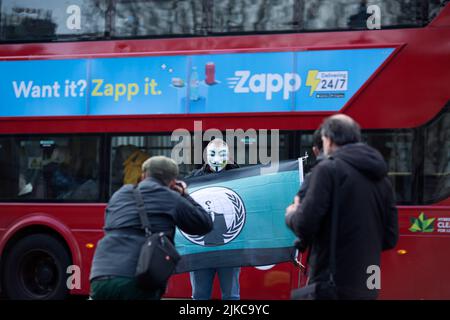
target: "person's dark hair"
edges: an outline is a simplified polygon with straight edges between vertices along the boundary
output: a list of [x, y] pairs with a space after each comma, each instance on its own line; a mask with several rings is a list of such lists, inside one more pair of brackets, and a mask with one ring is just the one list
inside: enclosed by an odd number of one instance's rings
[[325, 120], [321, 127], [321, 135], [328, 138], [337, 145], [341, 146], [352, 143], [361, 142], [361, 130], [359, 125], [351, 118], [345, 115], [340, 114], [329, 117]]
[[322, 130], [318, 129], [314, 132], [313, 137], [313, 147], [317, 147], [321, 152], [323, 149], [323, 143], [322, 138], [321, 131]]

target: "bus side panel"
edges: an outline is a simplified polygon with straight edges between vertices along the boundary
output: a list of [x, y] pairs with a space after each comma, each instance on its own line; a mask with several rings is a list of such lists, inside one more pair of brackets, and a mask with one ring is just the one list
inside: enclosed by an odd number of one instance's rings
[[[399, 208], [399, 218], [400, 236], [399, 241], [395, 249], [385, 252], [382, 257], [381, 274], [381, 292], [380, 299], [450, 299], [450, 257], [448, 248], [450, 248], [450, 222], [444, 220], [450, 219], [450, 208], [446, 207], [413, 208]], [[419, 219], [423, 212], [422, 220], [427, 222], [417, 222], [416, 226], [422, 224], [422, 229], [414, 232], [417, 228], [412, 225]], [[423, 228], [426, 224], [429, 228]]]
[[104, 234], [102, 230], [87, 230], [83, 231], [73, 231], [79, 245], [82, 257], [82, 262], [80, 267], [81, 273], [81, 288], [74, 288], [71, 292], [72, 294], [85, 295], [89, 295], [90, 291], [90, 286], [89, 279], [92, 262], [97, 242], [102, 238]]
[[[0, 226], [4, 226], [0, 230], [0, 248], [1, 258], [4, 259], [4, 251], [5, 247], [17, 233], [27, 229], [32, 231], [27, 231], [25, 236], [37, 233], [49, 233], [57, 234], [64, 240], [63, 244], [67, 246], [72, 259], [80, 269], [81, 273], [81, 288], [73, 288], [70, 293], [77, 294], [89, 294], [89, 276], [93, 255], [95, 251], [97, 241], [103, 236], [102, 225], [103, 227], [104, 208], [104, 204], [94, 205], [66, 204], [26, 204], [6, 203], [0, 205]], [[69, 275], [76, 275], [73, 271]], [[74, 279], [73, 284], [78, 283]]]

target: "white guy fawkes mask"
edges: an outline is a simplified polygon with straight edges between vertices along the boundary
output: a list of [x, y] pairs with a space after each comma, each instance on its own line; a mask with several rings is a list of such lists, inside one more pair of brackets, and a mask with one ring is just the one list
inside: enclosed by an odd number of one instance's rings
[[221, 140], [215, 139], [208, 144], [207, 149], [207, 160], [208, 164], [213, 171], [217, 173], [223, 170], [226, 166], [229, 159], [229, 153], [228, 146]]

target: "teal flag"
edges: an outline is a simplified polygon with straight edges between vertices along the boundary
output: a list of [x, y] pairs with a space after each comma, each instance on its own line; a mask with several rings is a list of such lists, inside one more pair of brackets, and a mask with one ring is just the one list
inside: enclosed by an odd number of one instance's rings
[[280, 162], [277, 172], [268, 173], [264, 171], [262, 166], [245, 167], [187, 179], [190, 195], [212, 216], [214, 223], [214, 229], [206, 236], [189, 235], [177, 230], [175, 242], [178, 250], [182, 257], [177, 268], [178, 273], [213, 267], [259, 266], [279, 263], [293, 260], [295, 252], [293, 244], [295, 238], [293, 233], [286, 227], [284, 216], [286, 207], [291, 204], [300, 184], [299, 171], [299, 161]]

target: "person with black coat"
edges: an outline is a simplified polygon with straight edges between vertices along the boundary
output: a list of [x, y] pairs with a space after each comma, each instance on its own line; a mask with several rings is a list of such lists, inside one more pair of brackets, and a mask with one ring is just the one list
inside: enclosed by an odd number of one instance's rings
[[[361, 142], [360, 126], [348, 116], [340, 114], [326, 119], [321, 127], [321, 132], [326, 159], [322, 160], [313, 170], [309, 187], [305, 197], [300, 203], [298, 199], [286, 209], [286, 222], [301, 241], [300, 249], [310, 248], [309, 267], [309, 284], [329, 279], [330, 272], [329, 259], [332, 205], [337, 205], [338, 219], [336, 246], [336, 270], [334, 276], [338, 299], [376, 299], [379, 293], [379, 289], [368, 286], [368, 280], [371, 275], [368, 271], [375, 266], [380, 268], [381, 252], [395, 247], [398, 240], [398, 219], [393, 190], [387, 175], [387, 166], [381, 154], [371, 147]], [[333, 194], [338, 191], [337, 204], [333, 204]], [[337, 188], [333, 182], [336, 174]]]

